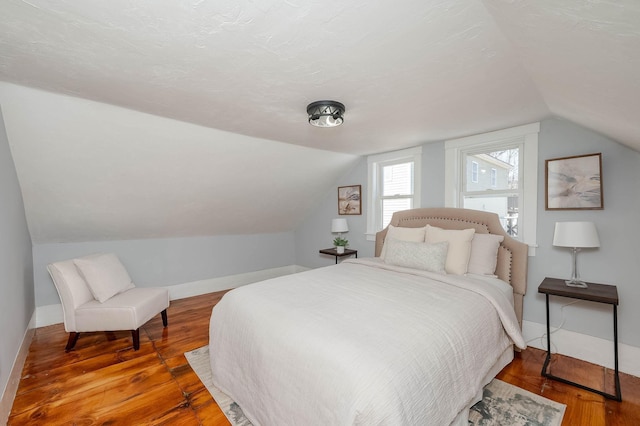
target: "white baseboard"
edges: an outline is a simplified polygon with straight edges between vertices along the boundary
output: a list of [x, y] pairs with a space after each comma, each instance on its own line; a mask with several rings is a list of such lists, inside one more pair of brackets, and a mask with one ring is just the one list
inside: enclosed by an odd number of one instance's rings
[[291, 274], [304, 271], [310, 269], [296, 265], [290, 265], [283, 267], [275, 268], [223, 277], [209, 279], [169, 286], [170, 296], [170, 300], [175, 300], [199, 295], [234, 288], [268, 279]]
[[[297, 265], [287, 266], [240, 274], [191, 282], [168, 286], [170, 299], [175, 300], [238, 287], [248, 284], [268, 279], [304, 271], [310, 269]], [[35, 316], [36, 320], [36, 327], [41, 327], [54, 324], [62, 323], [63, 319], [62, 304], [56, 304], [37, 307]]]
[[[562, 329], [554, 332], [552, 327], [551, 342], [552, 353], [557, 353], [579, 359], [614, 370], [614, 345], [613, 341], [599, 338]], [[640, 378], [640, 363], [636, 360], [640, 359], [640, 348], [634, 346], [618, 343], [619, 371], [635, 376]], [[528, 321], [523, 321], [523, 335], [528, 345], [543, 350], [547, 350], [546, 325]]]
[[8, 421], [16, 394], [18, 389], [23, 369], [35, 331], [35, 310], [24, 336], [18, 352], [15, 359], [5, 388], [0, 399], [0, 425], [6, 425]]

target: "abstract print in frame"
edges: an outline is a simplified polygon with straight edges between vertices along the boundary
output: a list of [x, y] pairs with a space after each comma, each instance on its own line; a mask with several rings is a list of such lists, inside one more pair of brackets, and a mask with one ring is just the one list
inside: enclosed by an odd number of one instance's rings
[[339, 215], [361, 215], [361, 185], [352, 185], [350, 186], [346, 186], [338, 187], [338, 211]]
[[545, 210], [554, 210], [603, 209], [602, 172], [602, 157], [601, 153], [591, 154], [545, 160], [545, 180], [546, 184], [545, 191]]

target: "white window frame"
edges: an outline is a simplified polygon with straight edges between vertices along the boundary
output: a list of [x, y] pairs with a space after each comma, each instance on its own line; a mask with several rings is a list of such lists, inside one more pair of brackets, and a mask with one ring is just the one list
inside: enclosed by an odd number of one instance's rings
[[490, 171], [490, 179], [491, 187], [497, 187], [497, 169], [495, 168], [491, 168]]
[[522, 241], [529, 245], [529, 256], [534, 256], [537, 245], [537, 212], [538, 136], [540, 128], [540, 122], [468, 137], [445, 141], [445, 207], [462, 207], [460, 189], [463, 182], [462, 154], [472, 150], [490, 150], [499, 149], [504, 146], [512, 146], [516, 144], [521, 144], [522, 148], [523, 161], [519, 170], [520, 178], [523, 183], [522, 190], [521, 210], [519, 214], [519, 230], [522, 234]]
[[375, 241], [375, 234], [381, 230], [382, 210], [382, 201], [381, 197], [382, 183], [382, 167], [405, 162], [413, 162], [413, 208], [421, 207], [421, 174], [422, 146], [412, 148], [368, 156], [367, 225], [366, 239], [369, 241]]

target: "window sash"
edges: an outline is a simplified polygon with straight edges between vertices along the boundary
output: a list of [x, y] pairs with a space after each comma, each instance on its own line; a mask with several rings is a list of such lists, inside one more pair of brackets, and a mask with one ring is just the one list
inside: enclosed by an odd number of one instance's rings
[[[497, 151], [512, 149], [518, 149], [517, 167], [519, 171], [523, 169], [523, 155], [524, 147], [522, 142], [513, 144], [498, 143], [494, 145], [486, 145], [481, 148], [474, 148], [467, 150], [462, 150], [460, 154], [460, 169], [462, 173], [461, 180], [462, 184], [459, 193], [459, 206], [471, 208], [465, 200], [475, 198], [499, 198], [511, 196], [517, 198], [517, 215], [520, 220], [524, 220], [525, 213], [524, 208], [523, 178], [522, 173], [518, 172], [517, 188], [491, 189], [468, 189], [467, 182], [467, 166], [468, 158], [474, 156], [481, 154], [486, 154]], [[509, 222], [504, 219], [511, 215], [508, 206], [508, 201], [504, 206], [498, 207], [495, 204], [488, 210], [498, 214], [505, 230], [514, 238], [522, 240], [522, 234], [519, 236], [515, 233], [510, 232]], [[470, 183], [478, 183], [478, 174], [479, 164], [472, 160], [471, 175]], [[494, 207], [498, 211], [493, 211]]]
[[[386, 216], [390, 219], [391, 213], [384, 213], [384, 202], [408, 200], [409, 208], [414, 208], [420, 205], [421, 166], [422, 146], [402, 150], [368, 156], [368, 180], [369, 184], [367, 190], [368, 197], [367, 212], [367, 228], [366, 237], [368, 241], [375, 241], [375, 234], [387, 226], [388, 220], [382, 216]], [[406, 194], [400, 194], [384, 195], [383, 167], [405, 163], [411, 163], [411, 174], [410, 193]]]
[[[384, 229], [389, 223], [394, 212], [412, 208], [414, 196], [414, 176], [415, 164], [413, 160], [407, 160], [406, 158], [392, 161], [382, 162], [378, 164], [380, 184], [379, 182], [380, 193], [379, 196], [380, 213], [379, 230]], [[409, 165], [408, 178], [409, 182], [404, 182], [404, 184], [408, 184], [409, 192], [394, 193], [393, 195], [384, 195], [387, 191], [387, 184], [384, 173], [385, 169], [389, 167], [404, 165]], [[408, 202], [402, 204], [403, 200]]]

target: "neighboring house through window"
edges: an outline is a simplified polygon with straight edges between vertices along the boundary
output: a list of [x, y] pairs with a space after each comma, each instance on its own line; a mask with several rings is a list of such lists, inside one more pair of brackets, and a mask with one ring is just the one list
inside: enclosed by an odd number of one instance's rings
[[421, 147], [368, 156], [368, 187], [367, 240], [375, 240], [375, 233], [381, 230], [388, 225], [394, 212], [419, 207], [420, 203], [420, 176], [422, 151]]
[[471, 161], [471, 182], [474, 183], [478, 183], [479, 164], [475, 161]]
[[511, 236], [528, 244], [530, 255], [535, 254], [536, 240], [537, 193], [537, 152], [539, 123], [532, 124], [464, 138], [445, 141], [446, 174], [445, 179], [445, 206], [460, 207], [493, 212], [497, 213], [506, 232]]

